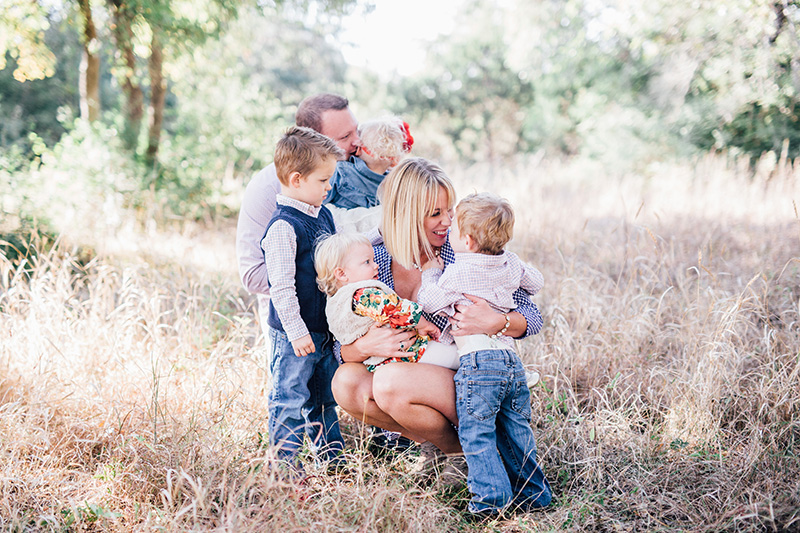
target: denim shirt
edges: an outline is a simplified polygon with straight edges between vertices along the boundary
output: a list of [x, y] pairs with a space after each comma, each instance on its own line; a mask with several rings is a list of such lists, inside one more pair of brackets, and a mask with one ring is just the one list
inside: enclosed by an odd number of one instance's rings
[[361, 159], [352, 155], [348, 161], [339, 161], [336, 166], [336, 170], [331, 180], [331, 188], [324, 203], [331, 204], [344, 209], [351, 209], [359, 207], [373, 207], [378, 205], [377, 190], [385, 175], [376, 173], [369, 169], [366, 163]]

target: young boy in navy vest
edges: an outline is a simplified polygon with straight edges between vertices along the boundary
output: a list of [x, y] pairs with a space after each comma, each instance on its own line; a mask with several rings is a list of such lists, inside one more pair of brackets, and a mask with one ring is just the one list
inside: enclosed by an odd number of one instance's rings
[[313, 258], [314, 249], [321, 236], [335, 233], [336, 229], [330, 212], [322, 203], [331, 187], [329, 183], [342, 152], [332, 140], [308, 128], [291, 127], [276, 145], [274, 160], [282, 194], [277, 196], [277, 206], [261, 244], [265, 257], [271, 293], [268, 321], [273, 353], [270, 359], [273, 386], [269, 398], [269, 440], [279, 458], [294, 466], [305, 435], [309, 437], [313, 449], [323, 461], [332, 460], [343, 450], [343, 443], [330, 384], [338, 364], [332, 352], [333, 338], [329, 333], [325, 314], [326, 298], [317, 286]]

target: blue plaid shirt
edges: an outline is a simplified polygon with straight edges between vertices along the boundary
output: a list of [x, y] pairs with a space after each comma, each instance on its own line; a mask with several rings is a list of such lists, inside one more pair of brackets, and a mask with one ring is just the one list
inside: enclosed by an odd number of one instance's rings
[[[522, 336], [516, 338], [522, 338], [539, 333], [543, 326], [543, 320], [538, 307], [531, 301], [527, 292], [518, 288], [513, 294], [513, 299], [517, 306], [514, 311], [518, 312], [526, 318], [527, 324], [526, 331]], [[384, 244], [380, 243], [373, 246], [375, 261], [379, 268], [378, 279], [394, 290], [394, 281], [391, 269], [392, 258], [387, 251]], [[455, 261], [455, 254], [451, 247], [448, 239], [440, 250], [440, 255], [446, 267]], [[423, 312], [424, 316], [442, 330], [447, 324], [447, 318], [439, 315], [432, 316]], [[337, 340], [334, 346], [334, 353], [340, 363], [342, 363], [341, 352], [341, 346]]]

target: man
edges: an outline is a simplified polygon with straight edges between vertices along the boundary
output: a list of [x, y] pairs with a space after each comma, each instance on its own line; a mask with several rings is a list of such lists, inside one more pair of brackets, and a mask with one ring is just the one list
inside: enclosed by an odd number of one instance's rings
[[[276, 207], [276, 196], [281, 190], [274, 163], [258, 172], [246, 187], [237, 225], [236, 250], [240, 277], [245, 289], [257, 295], [258, 313], [266, 337], [267, 319], [269, 303], [269, 288], [264, 253], [260, 246], [267, 226]], [[345, 153], [344, 160], [355, 154], [360, 142], [357, 129], [358, 123], [351, 110], [347, 99], [336, 94], [323, 93], [306, 98], [299, 104], [295, 118], [297, 126], [308, 127], [332, 139]]]

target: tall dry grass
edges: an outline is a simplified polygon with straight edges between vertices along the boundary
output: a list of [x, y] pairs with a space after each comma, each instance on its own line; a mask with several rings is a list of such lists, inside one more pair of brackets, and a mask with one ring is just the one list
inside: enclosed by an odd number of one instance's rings
[[347, 417], [350, 471], [335, 475], [308, 466], [314, 477], [305, 485], [275, 477], [261, 440], [266, 427], [266, 370], [251, 297], [237, 286], [231, 221], [204, 227], [183, 224], [177, 231], [102, 237], [91, 260], [65, 243], [18, 266], [0, 258], [0, 521], [7, 530], [318, 531], [478, 531], [798, 531], [800, 525], [800, 225], [793, 203], [800, 197], [800, 170], [784, 162], [760, 162], [756, 175], [739, 162], [714, 154], [690, 163], [653, 165], [638, 175], [613, 175], [587, 164], [529, 160], [501, 169], [451, 169], [459, 192], [488, 188], [511, 198], [517, 207], [517, 237], [510, 247], [542, 269], [547, 285], [536, 299], [546, 320], [542, 333], [519, 343], [520, 355], [544, 376], [533, 393], [534, 421], [541, 460], [557, 494], [552, 508], [482, 525], [467, 525], [462, 516], [464, 496], [416, 486], [411, 457], [381, 462], [364, 453], [359, 425]]

